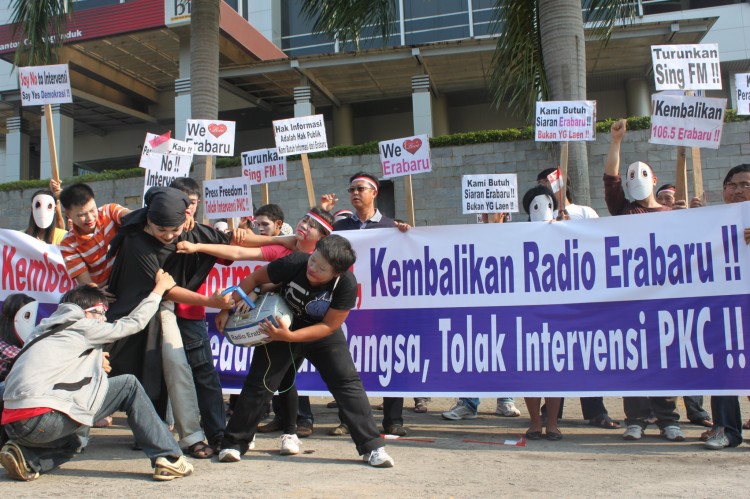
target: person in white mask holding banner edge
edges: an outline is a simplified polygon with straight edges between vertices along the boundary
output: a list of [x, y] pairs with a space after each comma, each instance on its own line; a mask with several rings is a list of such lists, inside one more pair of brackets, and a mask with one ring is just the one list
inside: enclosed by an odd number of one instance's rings
[[29, 235], [48, 244], [58, 245], [66, 234], [66, 231], [58, 227], [63, 226], [62, 222], [56, 215], [56, 201], [51, 191], [43, 189], [35, 192], [32, 197], [31, 208], [31, 212], [28, 225], [24, 232]]
[[[605, 191], [605, 201], [611, 215], [641, 214], [672, 210], [658, 203], [654, 194], [654, 188], [658, 180], [648, 163], [634, 162], [628, 168], [624, 188], [634, 201], [628, 201], [623, 190], [622, 180], [619, 174], [620, 162], [620, 146], [626, 132], [626, 120], [619, 120], [611, 126], [611, 141], [603, 176]], [[686, 440], [679, 426], [679, 415], [676, 411], [676, 397], [623, 397], [623, 402], [627, 428], [623, 435], [624, 440], [640, 440], [646, 427], [653, 422], [660, 428], [661, 435], [668, 440], [678, 442]]]

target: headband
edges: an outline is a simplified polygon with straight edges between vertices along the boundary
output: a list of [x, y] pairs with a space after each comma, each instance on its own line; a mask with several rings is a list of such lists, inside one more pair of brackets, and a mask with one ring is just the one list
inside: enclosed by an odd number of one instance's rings
[[333, 228], [328, 222], [318, 215], [317, 215], [312, 212], [307, 212], [307, 216], [311, 218], [320, 224], [327, 232], [329, 234], [332, 232]]
[[667, 187], [666, 187], [659, 190], [656, 195], [658, 196], [660, 193], [665, 192], [670, 192], [673, 194], [677, 193], [675, 188]]
[[363, 176], [359, 176], [352, 179], [351, 183], [353, 183], [357, 181], [363, 181], [369, 184], [376, 192], [378, 191], [378, 187], [377, 185], [371, 178]]

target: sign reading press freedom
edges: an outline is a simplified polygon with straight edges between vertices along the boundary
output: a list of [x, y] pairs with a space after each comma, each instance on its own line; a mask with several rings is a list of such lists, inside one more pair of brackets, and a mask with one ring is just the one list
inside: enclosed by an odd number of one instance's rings
[[273, 127], [276, 146], [279, 155], [284, 156], [322, 151], [328, 150], [327, 139], [323, 115], [314, 115], [273, 121]]
[[536, 102], [535, 141], [565, 142], [570, 141], [595, 141], [596, 101], [549, 101], [549, 102]]
[[[352, 357], [368, 393], [379, 396], [516, 396], [537, 394], [555, 396], [723, 394], [750, 394], [749, 281], [750, 249], [744, 244], [742, 220], [750, 220], [750, 203], [650, 214], [646, 225], [640, 216], [562, 222], [418, 227], [403, 234], [394, 229], [341, 233], [351, 240], [358, 257], [353, 271], [361, 287], [361, 300], [343, 325]], [[211, 350], [225, 390], [237, 393], [241, 389], [253, 351], [231, 345], [216, 332], [209, 317]], [[207, 293], [234, 284], [256, 266], [211, 271]], [[327, 388], [306, 361], [296, 381], [299, 391], [323, 396]]]
[[22, 106], [53, 104], [72, 103], [73, 99], [70, 86], [69, 69], [67, 64], [59, 64], [59, 65], [37, 66], [18, 67], [19, 86], [22, 100]]
[[432, 171], [430, 157], [429, 137], [425, 134], [421, 135], [379, 142], [378, 145], [383, 176], [383, 178], [391, 178]]
[[238, 177], [234, 178], [226, 178], [214, 180], [203, 180], [203, 194], [204, 209], [206, 217], [211, 219], [222, 218], [242, 217], [253, 212], [252, 196], [249, 185], [249, 179], [246, 177]]
[[285, 156], [280, 156], [276, 148], [269, 148], [243, 152], [241, 156], [242, 164], [242, 175], [248, 178], [251, 185], [262, 184], [287, 180], [287, 161]]
[[195, 147], [195, 154], [210, 156], [234, 156], [235, 129], [235, 122], [231, 121], [205, 120], [187, 120], [185, 141], [193, 143]]
[[703, 90], [722, 89], [720, 59], [718, 44], [698, 44], [696, 45], [657, 45], [651, 46], [652, 60], [656, 90]]
[[462, 175], [462, 200], [463, 214], [482, 213], [514, 213], [519, 211], [517, 180], [517, 174], [487, 174], [483, 175]]
[[650, 143], [659, 144], [719, 149], [723, 127], [726, 103], [726, 99], [674, 95], [666, 94], [652, 94], [652, 106]]

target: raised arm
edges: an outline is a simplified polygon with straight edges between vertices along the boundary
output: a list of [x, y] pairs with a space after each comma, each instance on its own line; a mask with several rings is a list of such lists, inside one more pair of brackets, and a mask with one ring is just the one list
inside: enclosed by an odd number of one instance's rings
[[261, 249], [256, 247], [251, 247], [233, 246], [221, 244], [215, 244], [193, 243], [186, 241], [181, 241], [176, 245], [177, 253], [188, 254], [199, 252], [204, 253], [219, 258], [236, 261], [247, 260], [263, 260], [263, 255]]
[[288, 236], [265, 236], [256, 234], [250, 230], [246, 229], [235, 229], [231, 244], [246, 247], [257, 247], [277, 244], [278, 245], [282, 245], [294, 251], [296, 243], [296, 238], [294, 235]]
[[618, 176], [620, 167], [620, 146], [626, 132], [626, 120], [622, 119], [612, 124], [611, 129], [611, 139], [610, 146], [605, 164], [604, 174], [614, 176]]

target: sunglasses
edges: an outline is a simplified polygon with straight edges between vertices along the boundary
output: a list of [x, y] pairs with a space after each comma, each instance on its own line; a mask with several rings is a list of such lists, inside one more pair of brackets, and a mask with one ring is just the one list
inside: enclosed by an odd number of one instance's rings
[[347, 189], [347, 192], [351, 194], [352, 193], [356, 192], [361, 193], [367, 190], [373, 190], [373, 188], [371, 187], [358, 186], [356, 187], [351, 187]]

